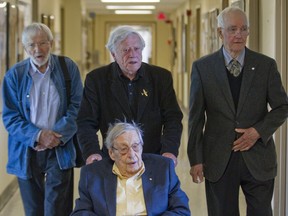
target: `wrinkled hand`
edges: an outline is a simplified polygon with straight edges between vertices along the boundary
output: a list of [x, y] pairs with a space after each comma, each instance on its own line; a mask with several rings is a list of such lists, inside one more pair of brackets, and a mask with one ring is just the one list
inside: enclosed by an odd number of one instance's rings
[[251, 127], [247, 129], [236, 129], [234, 130], [238, 133], [244, 134], [241, 137], [234, 141], [232, 150], [236, 152], [237, 151], [246, 151], [252, 148], [256, 142], [260, 137], [259, 133], [257, 132], [255, 128]]
[[175, 167], [177, 166], [178, 162], [177, 157], [176, 159], [176, 155], [175, 157], [174, 154], [166, 152], [167, 153], [163, 153], [162, 156], [169, 158], [171, 158], [173, 160]]
[[203, 168], [203, 164], [199, 164], [192, 166], [190, 170], [190, 174], [192, 177], [193, 182], [198, 184], [204, 181]]
[[86, 160], [86, 165], [89, 164], [93, 163], [94, 161], [98, 161], [102, 160], [102, 156], [99, 154], [93, 154], [89, 156]]
[[60, 137], [61, 139], [62, 135], [55, 132], [51, 130], [42, 130], [40, 135], [38, 144], [35, 149], [38, 150], [36, 149], [42, 150], [46, 148], [51, 149], [57, 147], [61, 142]]

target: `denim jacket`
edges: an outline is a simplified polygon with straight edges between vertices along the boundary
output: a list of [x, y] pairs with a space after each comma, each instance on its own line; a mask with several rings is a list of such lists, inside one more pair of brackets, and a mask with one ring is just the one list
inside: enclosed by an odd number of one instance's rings
[[[23, 179], [31, 178], [30, 163], [31, 152], [36, 145], [36, 141], [37, 135], [41, 129], [32, 123], [30, 119], [30, 102], [29, 97], [32, 84], [32, 78], [29, 73], [30, 67], [30, 59], [28, 58], [14, 65], [5, 75], [3, 82], [3, 114], [2, 116], [4, 125], [8, 132], [8, 161], [6, 169], [9, 174], [13, 174]], [[77, 126], [75, 120], [77, 116], [82, 96], [83, 87], [78, 67], [71, 59], [65, 57], [65, 60], [71, 80], [71, 95], [69, 107], [67, 109], [67, 103], [65, 81], [57, 55], [50, 55], [51, 79], [54, 83], [59, 94], [60, 100], [60, 105], [55, 124], [52, 130], [62, 135], [61, 140], [64, 143], [55, 148], [56, 155], [60, 169], [64, 170], [75, 166], [76, 153], [72, 138], [77, 130]]]

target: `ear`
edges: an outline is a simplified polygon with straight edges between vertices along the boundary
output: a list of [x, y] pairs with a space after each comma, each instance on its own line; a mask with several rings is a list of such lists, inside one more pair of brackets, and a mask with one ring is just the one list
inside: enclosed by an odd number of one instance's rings
[[111, 54], [114, 60], [116, 61], [116, 56], [114, 52], [111, 52]]
[[223, 29], [220, 27], [218, 27], [217, 30], [218, 35], [221, 40], [223, 39]]
[[115, 157], [114, 153], [111, 148], [109, 150], [108, 148], [108, 152], [110, 157], [113, 161], [115, 161]]

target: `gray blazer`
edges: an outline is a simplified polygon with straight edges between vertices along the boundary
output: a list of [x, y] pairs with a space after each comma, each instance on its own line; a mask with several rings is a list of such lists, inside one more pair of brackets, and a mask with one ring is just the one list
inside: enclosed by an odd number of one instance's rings
[[[261, 137], [249, 151], [241, 152], [244, 160], [252, 175], [259, 180], [266, 180], [274, 178], [277, 170], [275, 144], [272, 135], [277, 129], [286, 120], [288, 111], [288, 102], [287, 95], [282, 85], [280, 75], [275, 60], [261, 54], [252, 51], [246, 48], [244, 63], [243, 74], [237, 110], [235, 108], [230, 88], [222, 49], [208, 56], [202, 58], [194, 62], [192, 68], [190, 96], [188, 154], [190, 165], [203, 164], [205, 178], [213, 182], [217, 181], [223, 174], [228, 163], [231, 152], [233, 142], [235, 139], [235, 128], [246, 128], [253, 127], [257, 130]], [[267, 106], [271, 106], [271, 111]]]

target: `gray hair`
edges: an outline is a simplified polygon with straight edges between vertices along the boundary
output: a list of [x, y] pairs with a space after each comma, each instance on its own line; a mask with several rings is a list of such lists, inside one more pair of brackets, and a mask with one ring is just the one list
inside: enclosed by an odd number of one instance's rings
[[138, 125], [134, 122], [130, 123], [126, 122], [117, 122], [113, 124], [110, 124], [109, 128], [107, 132], [107, 136], [105, 140], [105, 146], [109, 149], [113, 147], [115, 139], [124, 133], [130, 131], [134, 131], [137, 133], [141, 144], [143, 144], [143, 140], [142, 135], [143, 137], [143, 132]]
[[24, 45], [30, 42], [31, 42], [31, 38], [38, 34], [40, 32], [42, 32], [47, 35], [48, 42], [53, 40], [53, 36], [51, 30], [50, 31], [49, 27], [42, 23], [33, 23], [24, 28], [24, 29], [22, 33], [22, 44]]
[[120, 26], [116, 28], [110, 33], [110, 34], [106, 47], [110, 52], [115, 52], [118, 45], [129, 36], [129, 35], [134, 34], [138, 36], [141, 42], [141, 49], [143, 50], [145, 46], [145, 42], [143, 38], [136, 30], [129, 26]]
[[220, 28], [225, 28], [225, 20], [224, 20], [227, 15], [227, 14], [235, 12], [239, 12], [242, 13], [245, 18], [247, 27], [249, 27], [249, 24], [248, 19], [246, 14], [241, 8], [237, 7], [236, 7], [230, 6], [232, 7], [227, 7], [223, 10], [220, 13], [217, 17], [217, 27]]

